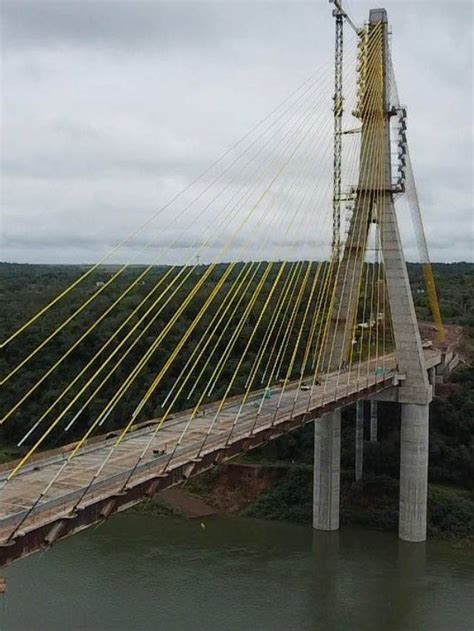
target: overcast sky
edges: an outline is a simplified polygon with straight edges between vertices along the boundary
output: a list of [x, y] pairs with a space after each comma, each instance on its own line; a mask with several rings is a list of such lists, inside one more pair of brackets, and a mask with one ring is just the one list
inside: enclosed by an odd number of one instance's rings
[[[101, 257], [251, 128], [332, 55], [334, 26], [327, 0], [304, 2], [131, 2], [66, 0], [55, 2], [1, 1], [2, 45], [1, 110], [2, 152], [0, 261], [91, 263]], [[401, 101], [408, 106], [409, 140], [431, 257], [435, 261], [473, 260], [472, 40], [473, 14], [472, 1], [385, 0], [392, 29], [392, 51]], [[399, 211], [408, 258], [416, 261], [415, 239], [406, 213]], [[377, 3], [353, 0], [347, 6], [360, 24]]]

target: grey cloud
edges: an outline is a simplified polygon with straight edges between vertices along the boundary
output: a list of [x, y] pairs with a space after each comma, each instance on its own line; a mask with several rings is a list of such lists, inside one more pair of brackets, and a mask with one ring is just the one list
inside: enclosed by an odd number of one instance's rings
[[[213, 49], [225, 42], [226, 46], [252, 38], [270, 37], [273, 30], [280, 33], [293, 22], [301, 28], [311, 28], [308, 23], [300, 19], [302, 14], [314, 16], [309, 3], [295, 2], [280, 3], [278, 11], [274, 11], [274, 3], [265, 1], [249, 2], [222, 0], [202, 2], [198, 1], [124, 0], [61, 0], [57, 1], [39, 0], [3, 0], [2, 5], [3, 40], [6, 48], [13, 41], [15, 46], [25, 48], [67, 46], [109, 48], [118, 55], [124, 50], [152, 49], [156, 50]], [[291, 8], [298, 4], [298, 14]]]
[[[76, 0], [50, 2], [46, 1], [19, 1], [2, 2], [2, 16], [5, 47], [13, 40], [17, 46], [28, 48], [62, 45], [83, 47], [84, 45], [107, 46], [113, 48], [138, 48], [154, 46], [163, 49], [180, 46], [207, 46], [210, 40], [219, 40], [219, 32], [216, 28], [216, 23], [206, 19], [206, 12], [195, 2], [185, 3], [131, 2], [127, 1], [117, 2], [87, 2]], [[204, 32], [207, 38], [201, 37]]]
[[[151, 215], [211, 163], [322, 63], [331, 60], [333, 47], [333, 21], [326, 0], [319, 2], [46, 2], [2, 2], [2, 133], [4, 137], [0, 259], [51, 262], [89, 262], [98, 258]], [[408, 103], [410, 143], [432, 260], [472, 259], [472, 102], [470, 30], [473, 9], [470, 2], [410, 2], [390, 0], [386, 3], [393, 29], [392, 48], [402, 103]], [[285, 185], [275, 187], [266, 199], [289, 213], [318, 178], [322, 187], [331, 184], [323, 166], [314, 160], [313, 175], [302, 175], [309, 159], [298, 155], [286, 174]], [[184, 219], [161, 235], [160, 247], [175, 241], [170, 259], [177, 262], [212, 223], [212, 213], [197, 232], [190, 224], [209, 197], [204, 197], [200, 206], [193, 207], [188, 226]], [[401, 209], [401, 228], [409, 259], [417, 259], [416, 244], [409, 218]], [[250, 167], [241, 173], [231, 172], [222, 182], [237, 187], [252, 182], [256, 175]], [[302, 254], [317, 248], [318, 233], [294, 237]], [[191, 197], [185, 196], [156, 220], [166, 226]], [[360, 22], [364, 20], [372, 3], [365, 0], [349, 3]], [[146, 239], [140, 239], [124, 253], [124, 260], [137, 256]], [[278, 239], [289, 255], [286, 236], [265, 235], [270, 248]], [[224, 243], [229, 232], [217, 233], [216, 245]], [[325, 75], [331, 94], [332, 72], [330, 64]], [[311, 229], [310, 200], [306, 201], [305, 209]], [[267, 222], [262, 222], [262, 230], [273, 230]], [[268, 252], [256, 250], [254, 255], [263, 256]], [[326, 109], [330, 120], [330, 100]]]

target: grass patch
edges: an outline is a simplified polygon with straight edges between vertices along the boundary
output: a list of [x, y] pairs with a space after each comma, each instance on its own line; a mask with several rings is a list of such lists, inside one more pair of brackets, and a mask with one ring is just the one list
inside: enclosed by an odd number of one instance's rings
[[255, 503], [244, 511], [244, 515], [249, 516], [270, 519], [291, 521], [299, 523], [306, 523], [311, 521], [312, 515], [312, 474], [308, 471], [297, 469], [291, 469], [275, 487], [269, 491], [263, 493]]
[[[398, 531], [399, 494], [399, 482], [385, 475], [367, 477], [359, 483], [354, 484], [351, 472], [345, 471], [341, 477], [341, 497], [340, 516], [342, 525], [357, 525], [379, 530]], [[312, 472], [291, 468], [283, 478], [269, 491], [262, 493], [258, 500], [243, 512], [245, 516], [302, 523], [312, 523]], [[434, 484], [429, 486], [428, 503], [428, 536], [432, 537], [470, 540], [474, 539], [474, 493], [467, 489], [445, 485]]]
[[442, 485], [430, 485], [428, 496], [428, 535], [438, 537], [461, 538], [474, 539], [474, 492], [464, 489]]
[[0, 464], [8, 462], [13, 461], [19, 458], [25, 453], [20, 450], [14, 447], [15, 446], [10, 447], [0, 446]]
[[147, 499], [130, 508], [130, 512], [153, 517], [184, 517], [184, 513], [180, 510], [171, 506], [167, 503], [156, 499]]

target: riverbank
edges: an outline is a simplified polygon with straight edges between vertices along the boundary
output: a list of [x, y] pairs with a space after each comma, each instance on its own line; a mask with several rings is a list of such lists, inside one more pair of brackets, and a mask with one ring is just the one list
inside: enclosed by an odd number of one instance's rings
[[[204, 517], [213, 512], [311, 525], [312, 516], [313, 454], [313, 428], [311, 424], [294, 433], [283, 437], [264, 447], [248, 453], [227, 464], [216, 467], [208, 473], [189, 480], [178, 492], [178, 499], [163, 494], [136, 509], [146, 514]], [[452, 383], [439, 385], [430, 412], [429, 490], [428, 497], [428, 538], [447, 539], [458, 545], [474, 548], [474, 367], [468, 365], [455, 372]], [[379, 407], [378, 441], [364, 443], [364, 475], [360, 482], [354, 482], [354, 410], [346, 407], [342, 414], [341, 447], [341, 489], [340, 520], [342, 526], [357, 526], [396, 533], [398, 528], [400, 428], [399, 407], [381, 403]], [[185, 508], [192, 498], [198, 498], [204, 506], [192, 514]]]
[[[242, 516], [310, 525], [312, 517], [312, 472], [309, 467], [281, 463], [277, 465], [231, 463], [216, 468], [207, 474], [203, 474], [172, 493], [168, 491], [135, 507], [133, 511], [148, 515], [203, 519], [216, 514]], [[361, 526], [374, 530], [396, 532], [398, 525], [398, 483], [385, 476], [374, 476], [356, 484], [351, 479], [349, 472], [343, 472], [341, 483], [341, 527]], [[454, 544], [474, 549], [474, 493], [468, 490], [440, 484], [430, 484], [428, 499], [428, 538], [449, 540]]]
[[[313, 428], [311, 424], [294, 433], [288, 435], [189, 481], [180, 488], [180, 502], [161, 495], [136, 509], [147, 514], [164, 514], [200, 517], [199, 511], [193, 515], [186, 511], [183, 497], [196, 498], [205, 503], [206, 511], [304, 524], [312, 524]], [[447, 539], [457, 545], [474, 548], [474, 367], [467, 365], [454, 373], [452, 382], [438, 386], [430, 411], [429, 491], [428, 496], [428, 538]], [[391, 404], [379, 404], [378, 441], [364, 443], [364, 476], [360, 482], [354, 483], [354, 409], [343, 409], [341, 439], [341, 491], [340, 520], [342, 526], [355, 526], [396, 533], [398, 528], [400, 428], [399, 407]]]

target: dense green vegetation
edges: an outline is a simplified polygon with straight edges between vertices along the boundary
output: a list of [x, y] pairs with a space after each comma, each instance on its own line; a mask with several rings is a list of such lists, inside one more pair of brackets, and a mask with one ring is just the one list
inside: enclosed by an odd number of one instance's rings
[[[461, 262], [448, 264], [438, 263], [432, 265], [437, 284], [443, 318], [446, 323], [453, 323], [468, 327], [474, 327], [474, 264], [470, 263]], [[422, 320], [432, 320], [421, 265], [408, 263], [408, 270], [418, 316]]]
[[[463, 325], [464, 333], [462, 349], [466, 363], [452, 375], [450, 387], [439, 389], [432, 403], [430, 413], [429, 498], [428, 533], [433, 536], [453, 536], [474, 539], [474, 367], [472, 350], [474, 346], [474, 265], [466, 263], [435, 264], [434, 268], [442, 311], [446, 322]], [[364, 480], [360, 483], [354, 484], [354, 451], [355, 411], [349, 408], [342, 412], [342, 439], [341, 522], [396, 530], [398, 517], [399, 442], [399, 412], [395, 405], [379, 403], [379, 439], [377, 443], [364, 442]], [[310, 522], [312, 510], [312, 427], [306, 427], [297, 434], [283, 438], [249, 456], [255, 462], [287, 464], [289, 472], [272, 491], [262, 495], [258, 502], [247, 511], [248, 515]], [[409, 264], [409, 272], [419, 319], [430, 320], [428, 300], [424, 287], [421, 266]], [[295, 467], [294, 463], [306, 463], [307, 468]], [[368, 436], [369, 429], [366, 425], [364, 435]]]
[[[0, 427], [0, 442], [12, 447], [41, 418], [39, 425], [24, 444], [30, 446], [53, 421], [55, 425], [40, 447], [48, 448], [77, 439], [103, 414], [105, 422], [100, 431], [124, 427], [157, 375], [165, 369], [137, 421], [163, 415], [162, 401], [180, 376], [188, 380], [173, 405], [173, 412], [197, 404], [204, 386], [210, 385], [204, 402], [243, 392], [267, 330], [272, 331], [254, 377], [254, 388], [261, 387], [262, 379], [275, 383], [282, 378], [299, 376], [312, 322], [311, 316], [303, 321], [306, 303], [310, 302], [308, 314], [320, 313], [319, 322], [324, 324], [325, 303], [319, 306], [318, 299], [325, 275], [326, 263], [317, 277], [317, 263], [260, 263], [246, 266], [242, 263], [190, 268], [161, 266], [148, 269], [137, 266], [126, 268], [107, 266], [97, 269], [6, 347], [0, 358], [0, 375], [7, 375], [17, 367], [21, 367], [6, 383], [2, 397], [2, 409], [5, 413], [22, 402]], [[86, 271], [86, 267], [66, 266], [0, 264], [0, 328], [5, 340]], [[106, 406], [152, 344], [156, 345], [131, 387], [125, 390], [108, 415]], [[204, 337], [217, 326], [216, 333], [198, 365], [187, 364], [187, 359]], [[373, 348], [381, 336], [366, 334], [364, 340], [354, 351], [354, 362]], [[391, 347], [388, 323], [378, 320], [378, 328], [386, 330], [385, 351]], [[370, 264], [363, 280], [377, 278], [378, 268]], [[223, 296], [228, 296], [226, 311], [218, 312]], [[46, 344], [42, 345], [62, 322], [67, 322]], [[303, 331], [294, 358], [292, 354], [301, 327]], [[283, 314], [273, 327], [269, 326], [276, 312]], [[183, 338], [183, 349], [172, 358], [173, 352]], [[33, 352], [32, 358], [25, 366], [20, 364]], [[50, 367], [55, 369], [36, 385]], [[74, 385], [62, 395], [65, 388], [74, 379]], [[199, 318], [189, 337], [184, 336]], [[93, 382], [90, 377], [100, 368], [98, 376]], [[237, 278], [239, 291], [231, 291]], [[218, 364], [221, 357], [225, 359], [221, 371]], [[198, 377], [200, 382], [192, 393], [192, 387]], [[86, 307], [72, 318], [85, 301]], [[304, 372], [312, 371], [310, 360]], [[291, 332], [287, 340], [283, 337], [287, 330]], [[71, 430], [63, 431], [72, 420]], [[23, 396], [35, 388], [23, 402]], [[293, 370], [286, 374], [290, 362]]]
[[[113, 360], [103, 375], [109, 379], [66, 434], [63, 429], [81, 407], [79, 402], [73, 405], [40, 448], [48, 448], [79, 437], [100, 414], [110, 397], [130, 373], [133, 367], [203, 277], [204, 281], [196, 297], [169, 331], [142, 371], [133, 388], [127, 391], [100, 431], [123, 426], [193, 320], [225, 273], [225, 265], [210, 269], [203, 265], [188, 274], [181, 268], [155, 267], [141, 277], [145, 268], [135, 267], [125, 269], [109, 266], [97, 270], [18, 339], [7, 346], [0, 358], [0, 374], [5, 375], [17, 365], [85, 300], [94, 297], [89, 308], [75, 318], [37, 354], [31, 362], [6, 384], [2, 397], [2, 411], [8, 411], [37, 380], [113, 303], [136, 280], [134, 287], [57, 369], [0, 428], [0, 461], [6, 461], [24, 453], [26, 447], [16, 448], [16, 441], [34, 424], [91, 357], [119, 329], [104, 352], [44, 422], [49, 423], [87, 381], [88, 376], [108, 356]], [[451, 389], [433, 401], [431, 415], [430, 460], [430, 533], [452, 533], [464, 536], [472, 535], [474, 514], [474, 367], [469, 364], [455, 373]], [[377, 527], [394, 528], [397, 518], [399, 459], [399, 420], [396, 406], [380, 406], [379, 443], [365, 445], [364, 482], [355, 486], [353, 482], [353, 452], [354, 410], [346, 409], [343, 415], [343, 438], [342, 521], [367, 523]], [[308, 427], [298, 433], [278, 440], [250, 456], [254, 460], [288, 467], [288, 473], [273, 490], [263, 495], [248, 512], [255, 515], [304, 521], [311, 517], [312, 428]], [[6, 338], [85, 271], [87, 267], [0, 264], [0, 327], [2, 340]], [[474, 263], [435, 264], [441, 307], [446, 321], [464, 326], [466, 354], [474, 344]], [[263, 280], [263, 264], [256, 270], [246, 293], [247, 299], [260, 281], [265, 280], [262, 290], [214, 387], [211, 399], [221, 397], [255, 327], [266, 330], [277, 301], [285, 295], [283, 282], [264, 313], [264, 306], [279, 264]], [[185, 353], [177, 357], [140, 416], [141, 420], [162, 414], [161, 402], [185, 366]], [[139, 307], [140, 302], [152, 290], [154, 299], [164, 292], [161, 300], [144, 319], [142, 327], [151, 324], [140, 341], [127, 355], [120, 345], [147, 309]], [[424, 288], [421, 266], [410, 264], [409, 269], [419, 319], [430, 320], [428, 301]], [[255, 335], [228, 395], [242, 391], [258, 351], [262, 335]], [[214, 358], [200, 379], [206, 384], [231, 338], [245, 306], [243, 299], [218, 345]], [[187, 342], [187, 355], [195, 348], [220, 305], [217, 299], [212, 304]], [[190, 384], [176, 401], [175, 410], [197, 403], [197, 393], [187, 399]], [[274, 376], [275, 381], [285, 375], [290, 356], [290, 350], [280, 358], [280, 369]], [[244, 264], [238, 264], [224, 280], [223, 294], [241, 271]], [[171, 277], [183, 281], [175, 295], [165, 291]], [[297, 319], [287, 348], [292, 349], [301, 320]], [[293, 374], [297, 374], [302, 362], [302, 347], [295, 358]], [[305, 304], [314, 275], [312, 269], [301, 304]], [[290, 281], [295, 264], [287, 264], [286, 277]], [[115, 373], [110, 368], [123, 356], [123, 362]], [[190, 372], [192, 384], [199, 373], [197, 369]], [[115, 274], [117, 281], [102, 289]], [[304, 336], [309, 334], [308, 322], [304, 328]], [[86, 398], [93, 388], [85, 389]], [[126, 319], [136, 309], [137, 313]]]
[[[435, 397], [430, 411], [429, 500], [429, 534], [468, 537], [474, 536], [474, 366], [460, 368], [453, 376], [454, 387], [448, 397]], [[347, 407], [342, 414], [342, 442], [341, 523], [355, 523], [385, 529], [396, 529], [398, 517], [398, 498], [400, 422], [397, 406], [381, 402], [379, 410], [378, 443], [364, 442], [364, 477], [360, 483], [354, 483], [354, 444], [355, 418], [353, 409]], [[277, 486], [259, 499], [256, 504], [247, 510], [247, 515], [310, 522], [312, 513], [312, 483], [313, 427], [308, 426], [296, 434], [281, 438], [250, 456], [254, 462], [287, 464], [288, 472]], [[368, 423], [363, 434], [369, 435]], [[294, 463], [308, 465], [295, 467]]]

